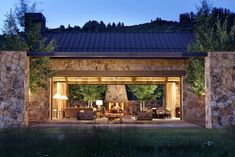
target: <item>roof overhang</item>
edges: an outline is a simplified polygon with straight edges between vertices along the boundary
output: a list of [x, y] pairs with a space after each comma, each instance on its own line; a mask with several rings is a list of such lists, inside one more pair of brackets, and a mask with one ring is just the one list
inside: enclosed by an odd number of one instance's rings
[[61, 58], [67, 58], [94, 59], [146, 59], [169, 58], [181, 58], [200, 57], [206, 57], [208, 53], [204, 52], [28, 52], [27, 55], [31, 57], [42, 57]]

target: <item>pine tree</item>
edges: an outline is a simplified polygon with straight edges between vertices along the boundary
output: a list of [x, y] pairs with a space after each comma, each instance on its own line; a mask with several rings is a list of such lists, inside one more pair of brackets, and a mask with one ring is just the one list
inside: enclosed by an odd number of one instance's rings
[[4, 20], [4, 27], [3, 32], [4, 34], [13, 35], [17, 35], [19, 31], [18, 26], [17, 28], [17, 23], [16, 18], [11, 8], [10, 10], [6, 15], [6, 20]]

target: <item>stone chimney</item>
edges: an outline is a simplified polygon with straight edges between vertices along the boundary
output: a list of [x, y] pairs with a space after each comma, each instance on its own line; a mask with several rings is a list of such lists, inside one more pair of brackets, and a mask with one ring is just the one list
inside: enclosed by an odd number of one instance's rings
[[38, 24], [40, 29], [39, 32], [42, 33], [46, 30], [46, 19], [42, 13], [26, 13], [25, 16], [25, 32], [27, 32], [30, 28], [31, 27], [36, 24], [37, 26]]
[[109, 85], [108, 84], [106, 93], [105, 97], [105, 101], [107, 102], [111, 102], [113, 103], [120, 102], [118, 103], [124, 102], [122, 103], [128, 102], [127, 94], [125, 85]]

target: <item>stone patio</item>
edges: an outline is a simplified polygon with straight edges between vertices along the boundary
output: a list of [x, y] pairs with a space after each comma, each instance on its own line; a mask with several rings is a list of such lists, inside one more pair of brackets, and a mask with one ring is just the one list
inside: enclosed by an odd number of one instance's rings
[[86, 128], [97, 127], [126, 127], [131, 128], [135, 127], [146, 128], [201, 128], [201, 126], [187, 122], [182, 120], [159, 119], [155, 120], [155, 119], [151, 121], [137, 121], [130, 123], [97, 123], [95, 120], [93, 121], [79, 120], [81, 121], [73, 120], [63, 120], [53, 121], [33, 123], [29, 123], [29, 127], [34, 128], [57, 128], [76, 127], [82, 127]]

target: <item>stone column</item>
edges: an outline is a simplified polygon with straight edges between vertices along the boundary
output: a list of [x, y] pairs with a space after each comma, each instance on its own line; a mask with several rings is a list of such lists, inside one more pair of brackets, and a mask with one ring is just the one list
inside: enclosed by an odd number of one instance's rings
[[28, 125], [28, 118], [27, 111], [28, 99], [29, 69], [29, 60], [25, 52], [0, 51], [0, 128], [19, 127], [23, 127]]
[[206, 93], [205, 91], [206, 97], [206, 128], [212, 128], [227, 127], [231, 125], [235, 125], [235, 52], [209, 52], [205, 60], [205, 73]]
[[212, 98], [211, 91], [211, 69], [210, 64], [211, 66], [210, 60], [211, 62], [210, 57], [211, 53], [208, 53], [208, 57], [205, 58], [205, 127], [208, 128], [212, 128], [212, 121], [211, 117], [212, 119], [211, 110], [211, 96]]

